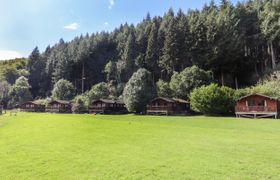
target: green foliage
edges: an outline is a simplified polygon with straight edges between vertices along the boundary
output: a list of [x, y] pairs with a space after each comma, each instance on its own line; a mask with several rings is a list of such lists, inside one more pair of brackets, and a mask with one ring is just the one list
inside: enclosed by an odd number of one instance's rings
[[173, 92], [174, 97], [186, 99], [188, 98], [191, 91], [195, 88], [200, 87], [200, 86], [209, 84], [213, 81], [212, 74], [210, 71], [205, 71], [201, 69], [196, 66], [192, 66], [185, 69], [181, 72], [180, 73], [176, 72], [172, 75], [170, 83], [170, 87]]
[[40, 95], [44, 95], [41, 91], [43, 90], [42, 85], [44, 82], [44, 81], [43, 77], [46, 64], [44, 63], [46, 63], [42, 57], [41, 56], [38, 47], [36, 47], [29, 56], [27, 64], [27, 69], [29, 72], [30, 73], [29, 78], [29, 82], [31, 86], [31, 91], [34, 97], [36, 97]]
[[108, 97], [110, 93], [108, 87], [108, 85], [104, 82], [102, 82], [97, 84], [93, 86], [92, 86], [91, 90], [88, 93], [89, 102], [90, 104], [93, 100], [97, 100], [103, 98], [108, 98]]
[[199, 88], [194, 89], [194, 90], [191, 94], [190, 99], [192, 108], [196, 111], [208, 115], [213, 115], [224, 114], [233, 113], [234, 109], [235, 101], [235, 91], [232, 89], [228, 87], [222, 86], [224, 87], [220, 87], [216, 84], [211, 84], [207, 86], [203, 86]]
[[10, 101], [9, 94], [9, 93], [11, 86], [7, 81], [0, 81], [0, 105], [1, 105], [7, 106], [9, 99]]
[[62, 79], [60, 80], [55, 84], [53, 89], [52, 92], [52, 98], [59, 100], [70, 100], [74, 97], [75, 93], [75, 89], [72, 83], [66, 80]]
[[88, 109], [86, 105], [87, 99], [87, 97], [83, 95], [79, 95], [75, 97], [74, 100], [74, 104], [72, 105], [72, 109], [71, 109], [73, 113], [83, 113], [87, 112], [87, 108]]
[[151, 73], [145, 69], [141, 68], [135, 73], [132, 76], [126, 85], [124, 89], [123, 96], [124, 103], [125, 103], [127, 108], [130, 112], [134, 112], [138, 113], [143, 112], [146, 110], [146, 106], [148, 102], [156, 96], [156, 89], [152, 80]]
[[104, 71], [106, 74], [106, 78], [107, 82], [113, 81], [112, 82], [112, 83], [116, 83], [120, 81], [119, 78], [119, 76], [116, 62], [110, 61], [106, 64]]
[[31, 87], [28, 82], [28, 79], [22, 76], [16, 80], [15, 84], [11, 86], [9, 93], [10, 98], [11, 96], [10, 106], [14, 107], [15, 105], [19, 105], [23, 103], [32, 99], [32, 96], [30, 90]]
[[164, 81], [161, 79], [156, 83], [157, 88], [157, 92], [158, 96], [163, 97], [172, 97], [173, 95], [173, 93], [169, 86], [169, 83]]
[[[27, 68], [25, 59], [0, 62], [0, 80], [7, 80], [9, 84], [13, 84], [17, 78], [25, 74], [21, 69], [26, 69], [30, 71], [29, 81], [32, 87], [32, 94], [36, 97], [48, 97], [54, 85], [59, 79], [67, 79], [74, 85], [78, 93], [89, 91], [93, 85], [103, 82], [110, 82], [110, 97], [116, 97], [119, 84], [127, 83], [132, 74], [139, 68], [145, 68], [152, 73], [152, 79], [154, 83], [160, 79], [168, 82], [174, 73], [173, 81], [181, 82], [181, 77], [176, 73], [194, 65], [213, 72], [214, 81], [220, 84], [238, 88], [254, 84], [261, 75], [271, 69], [275, 70], [279, 63], [280, 51], [280, 33], [279, 28], [280, 6], [278, 0], [253, 1], [249, 0], [233, 5], [229, 0], [224, 0], [217, 6], [214, 1], [206, 5], [200, 10], [190, 10], [185, 14], [180, 8], [176, 14], [171, 8], [164, 16], [151, 17], [149, 15], [136, 25], [122, 24], [112, 32], [99, 32], [75, 37], [72, 41], [66, 42], [61, 38], [57, 44], [48, 47], [41, 54], [36, 47], [30, 55]], [[187, 85], [187, 87], [182, 86], [181, 92], [175, 92], [176, 97], [187, 98], [192, 88]], [[180, 91], [181, 87], [171, 82], [170, 86]]]
[[17, 59], [5, 61], [0, 61], [0, 80], [5, 80], [11, 84], [13, 84], [17, 78], [21, 76], [26, 76], [18, 71], [25, 69], [26, 64], [27, 60], [24, 58], [17, 58]]
[[266, 78], [264, 79], [254, 86], [238, 90], [238, 96], [240, 97], [248, 94], [252, 94], [256, 93], [263, 94], [269, 96], [276, 97], [280, 97], [280, 71], [277, 71], [275, 72]]

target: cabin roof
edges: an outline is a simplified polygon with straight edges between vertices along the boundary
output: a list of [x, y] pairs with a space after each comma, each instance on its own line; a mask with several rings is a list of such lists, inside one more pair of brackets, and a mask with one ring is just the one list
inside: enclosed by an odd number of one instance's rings
[[174, 98], [172, 99], [180, 103], [186, 103], [186, 104], [190, 102], [183, 99]]
[[162, 100], [172, 103], [178, 102], [179, 103], [185, 103], [186, 104], [190, 102], [187, 101], [182, 99], [176, 98], [172, 98], [162, 97], [158, 97], [150, 101], [152, 102], [158, 100]]
[[57, 103], [62, 104], [64, 104], [67, 105], [71, 103], [69, 101], [61, 100], [54, 100], [49, 103], [50, 104]]
[[23, 103], [20, 105], [24, 105], [30, 103], [30, 104], [39, 105], [44, 105], [44, 104], [38, 101], [28, 101]]
[[99, 101], [110, 104], [116, 104], [114, 103], [119, 104], [125, 104], [121, 101], [118, 101], [106, 99], [97, 99], [99, 100], [94, 100], [92, 103], [98, 102]]
[[255, 94], [250, 94], [242, 97], [237, 100], [238, 101], [251, 96], [259, 96], [271, 99], [278, 100], [278, 97], [273, 97], [261, 94], [257, 93], [253, 93]]

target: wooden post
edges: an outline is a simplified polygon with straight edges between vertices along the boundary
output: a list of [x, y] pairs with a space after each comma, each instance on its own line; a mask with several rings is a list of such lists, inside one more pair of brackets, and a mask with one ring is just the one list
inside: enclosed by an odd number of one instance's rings
[[85, 74], [84, 67], [84, 63], [83, 61], [82, 74], [82, 93], [84, 93], [84, 86]]

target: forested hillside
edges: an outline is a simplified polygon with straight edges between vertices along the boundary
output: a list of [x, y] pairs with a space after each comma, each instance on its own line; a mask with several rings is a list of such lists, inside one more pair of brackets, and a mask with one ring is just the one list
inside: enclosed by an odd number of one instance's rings
[[[66, 79], [73, 84], [77, 94], [90, 90], [93, 85], [101, 82], [105, 82], [116, 89], [116, 95], [121, 95], [124, 87], [134, 72], [141, 68], [145, 68], [150, 72], [154, 84], [159, 80], [164, 83], [170, 81], [172, 75], [194, 65], [207, 71], [212, 71], [215, 81], [220, 84], [238, 88], [254, 84], [262, 74], [277, 69], [280, 58], [280, 2], [276, 0], [250, 0], [234, 5], [226, 0], [222, 0], [218, 7], [213, 1], [199, 10], [192, 10], [175, 12], [171, 9], [162, 17], [152, 17], [148, 14], [139, 24], [122, 24], [112, 32], [98, 32], [77, 37], [68, 43], [61, 39], [56, 45], [47, 47], [42, 53], [36, 47], [29, 57], [26, 69], [29, 73], [27, 75], [33, 97], [49, 97], [55, 83], [62, 79]], [[10, 84], [14, 82], [8, 80]]]
[[4, 61], [0, 61], [0, 81], [1, 81], [5, 80], [11, 84], [13, 84], [17, 78], [18, 78], [21, 76], [27, 76], [28, 74], [28, 73], [25, 69], [26, 67], [27, 59], [23, 58], [19, 58], [17, 59]]

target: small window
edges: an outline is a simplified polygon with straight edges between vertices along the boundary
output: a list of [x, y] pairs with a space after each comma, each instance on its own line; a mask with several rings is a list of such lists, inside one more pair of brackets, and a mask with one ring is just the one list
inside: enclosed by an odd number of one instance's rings
[[265, 106], [265, 100], [261, 100], [259, 101], [258, 102], [258, 106]]
[[255, 101], [253, 100], [249, 100], [248, 102], [248, 106], [255, 106]]

